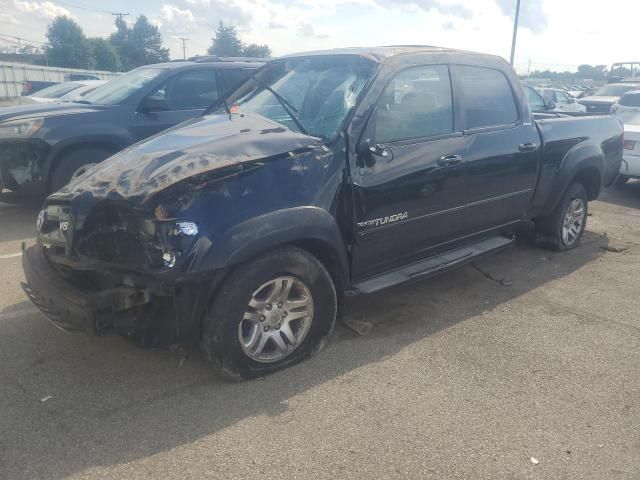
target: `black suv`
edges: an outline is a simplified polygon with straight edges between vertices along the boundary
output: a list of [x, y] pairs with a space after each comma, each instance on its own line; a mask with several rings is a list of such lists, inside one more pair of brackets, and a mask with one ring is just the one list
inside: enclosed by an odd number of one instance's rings
[[202, 57], [194, 61], [157, 64], [138, 68], [105, 84], [83, 98], [81, 102], [9, 107], [0, 109], [0, 199], [48, 194], [61, 188], [72, 178], [84, 173], [87, 169], [130, 145], [201, 114], [227, 92], [247, 78], [263, 61], [236, 58]]
[[623, 126], [612, 116], [534, 120], [516, 75], [506, 61], [494, 56], [428, 47], [389, 47], [318, 52], [276, 59], [259, 70], [211, 114], [199, 117], [116, 155], [47, 199], [38, 219], [38, 241], [23, 254], [27, 296], [57, 325], [98, 334], [115, 331], [148, 345], [170, 344], [201, 345], [207, 359], [229, 376], [246, 378], [283, 368], [319, 350], [334, 324], [342, 295], [370, 294], [388, 287], [434, 275], [510, 245], [517, 227], [533, 219], [541, 242], [561, 251], [576, 247], [588, 219], [588, 203], [619, 174], [623, 149]]

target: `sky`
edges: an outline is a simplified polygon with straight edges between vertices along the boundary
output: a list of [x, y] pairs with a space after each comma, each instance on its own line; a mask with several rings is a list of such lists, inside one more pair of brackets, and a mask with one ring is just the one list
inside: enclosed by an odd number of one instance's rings
[[[69, 15], [79, 23], [87, 36], [107, 36], [115, 30], [112, 12], [128, 13], [127, 21], [134, 21], [136, 16], [145, 15], [159, 27], [172, 58], [182, 58], [181, 37], [188, 38], [187, 55], [205, 54], [219, 20], [236, 26], [242, 40], [247, 43], [267, 43], [272, 49], [274, 56], [303, 51], [340, 47], [408, 44], [433, 45], [491, 53], [509, 58], [516, 0], [166, 0], [63, 0], [0, 0], [0, 45], [11, 45], [19, 36], [23, 43], [43, 44], [48, 23], [57, 15]], [[640, 50], [637, 46], [637, 20], [640, 16], [640, 2], [636, 0], [522, 0], [520, 29], [515, 64], [519, 74], [530, 70], [575, 70], [580, 63], [612, 65], [616, 61], [640, 60]]]

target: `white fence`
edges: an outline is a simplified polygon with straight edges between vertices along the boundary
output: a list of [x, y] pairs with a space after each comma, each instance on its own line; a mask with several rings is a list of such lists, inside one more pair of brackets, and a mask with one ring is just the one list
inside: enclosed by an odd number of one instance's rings
[[0, 62], [0, 99], [8, 99], [21, 96], [23, 88], [23, 83], [29, 81], [44, 81], [61, 83], [69, 80], [71, 75], [75, 74], [82, 75], [92, 75], [102, 79], [109, 79], [119, 75], [118, 73], [103, 71], [98, 71], [49, 67], [9, 62]]

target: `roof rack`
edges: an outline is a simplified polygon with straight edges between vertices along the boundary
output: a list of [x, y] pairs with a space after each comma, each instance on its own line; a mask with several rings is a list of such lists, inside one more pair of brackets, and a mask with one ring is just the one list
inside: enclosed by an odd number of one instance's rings
[[255, 63], [266, 63], [271, 59], [267, 58], [243, 57], [224, 57], [208, 55], [204, 56], [197, 56], [187, 59], [190, 61], [198, 63], [219, 62], [232, 62]]

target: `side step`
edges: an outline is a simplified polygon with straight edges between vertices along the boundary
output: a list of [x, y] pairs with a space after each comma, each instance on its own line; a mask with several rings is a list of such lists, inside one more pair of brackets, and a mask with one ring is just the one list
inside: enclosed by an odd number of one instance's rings
[[485, 255], [504, 249], [513, 243], [513, 239], [499, 236], [487, 239], [428, 259], [366, 280], [355, 285], [345, 293], [349, 295], [372, 294], [390, 287], [414, 280], [430, 277], [451, 269], [467, 264]]

